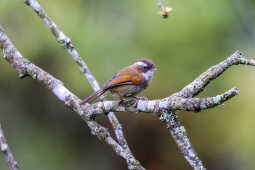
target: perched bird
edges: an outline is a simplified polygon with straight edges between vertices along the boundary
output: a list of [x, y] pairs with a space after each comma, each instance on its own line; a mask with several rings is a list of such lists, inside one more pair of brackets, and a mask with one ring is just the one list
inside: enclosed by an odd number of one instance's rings
[[113, 95], [119, 97], [122, 102], [123, 98], [130, 97], [135, 97], [136, 94], [147, 88], [151, 81], [154, 73], [156, 69], [153, 62], [150, 60], [146, 58], [141, 58], [134, 62], [132, 65], [128, 66], [121, 70], [115, 75], [105, 83], [101, 89], [93, 93], [82, 101], [81, 104], [84, 104], [92, 100], [95, 100], [109, 90]]

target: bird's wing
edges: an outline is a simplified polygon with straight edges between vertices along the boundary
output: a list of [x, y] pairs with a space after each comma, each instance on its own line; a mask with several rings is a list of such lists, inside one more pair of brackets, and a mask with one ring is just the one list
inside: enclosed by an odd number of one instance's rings
[[137, 85], [143, 81], [143, 77], [136, 73], [138, 72], [131, 70], [127, 73], [128, 72], [124, 72], [120, 71], [117, 75], [115, 75], [109, 80], [104, 84], [103, 89], [107, 90], [124, 85]]
[[107, 90], [117, 87], [124, 85], [132, 85], [133, 83], [130, 75], [126, 75], [120, 74], [119, 75], [115, 75], [103, 85], [103, 89], [106, 90]]

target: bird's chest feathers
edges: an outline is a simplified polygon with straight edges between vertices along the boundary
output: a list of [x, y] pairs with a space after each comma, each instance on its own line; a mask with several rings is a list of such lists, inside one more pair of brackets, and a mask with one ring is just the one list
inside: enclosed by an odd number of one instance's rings
[[142, 73], [143, 75], [143, 76], [147, 82], [148, 85], [151, 83], [154, 72], [152, 71], [147, 71], [146, 73]]

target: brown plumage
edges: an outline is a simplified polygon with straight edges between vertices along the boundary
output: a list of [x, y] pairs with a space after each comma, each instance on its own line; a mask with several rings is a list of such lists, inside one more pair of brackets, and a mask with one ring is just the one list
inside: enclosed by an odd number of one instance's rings
[[[86, 103], [99, 97], [109, 90], [116, 96], [117, 96], [122, 99], [124, 97], [131, 97], [135, 95], [147, 87], [151, 79], [154, 71], [155, 71], [155, 68], [153, 63], [151, 60], [144, 58], [138, 60], [133, 64], [121, 70], [115, 75], [105, 83], [101, 89], [93, 93], [88, 97], [84, 99], [81, 103], [82, 104]], [[149, 78], [150, 80], [146, 80], [147, 76], [146, 75], [148, 71], [149, 71], [153, 72], [149, 74], [152, 74]]]

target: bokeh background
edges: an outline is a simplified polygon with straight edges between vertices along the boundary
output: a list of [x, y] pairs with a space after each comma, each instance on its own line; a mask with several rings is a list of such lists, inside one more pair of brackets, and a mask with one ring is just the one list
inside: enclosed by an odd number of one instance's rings
[[[107, 0], [39, 0], [48, 14], [67, 35], [71, 38], [74, 45], [85, 60], [96, 78], [102, 84], [112, 75], [122, 68], [134, 62], [137, 58], [146, 56], [154, 61], [158, 69], [151, 85], [142, 95], [155, 99], [165, 97], [181, 89], [209, 67], [220, 62], [237, 50], [241, 50], [250, 58], [255, 57], [255, 1], [249, 0], [214, 0], [210, 1], [200, 0], [174, 0], [162, 1], [168, 6], [172, 7], [173, 11], [168, 19], [164, 20], [158, 14], [159, 10], [155, 0], [131, 0], [127, 1]], [[14, 69], [1, 57], [0, 62], [0, 120], [11, 148], [21, 168], [25, 170], [103, 170], [116, 170], [127, 169], [126, 162], [116, 155], [109, 146], [104, 144], [91, 134], [88, 128], [78, 115], [68, 109], [52, 94], [40, 84], [28, 78], [19, 79]], [[254, 108], [255, 102], [255, 68], [244, 66], [234, 66], [207, 87], [200, 97], [213, 96], [223, 92], [235, 86], [240, 89], [240, 94], [221, 106], [195, 114], [187, 112], [178, 112], [180, 120], [187, 130], [191, 141], [197, 152], [207, 168], [213, 170], [251, 170], [255, 168], [255, 144], [254, 124], [255, 114]], [[20, 0], [0, 0], [0, 23], [5, 29], [7, 34], [25, 57], [63, 81], [70, 90], [83, 99], [93, 91], [88, 82], [80, 72], [76, 64], [63, 48], [58, 45], [53, 36], [35, 13]], [[118, 118], [123, 125], [128, 142], [136, 158], [149, 170], [185, 170], [191, 169], [180, 152], [171, 136], [163, 125], [155, 116], [145, 114], [117, 113]], [[0, 169], [5, 170], [9, 169], [2, 153], [0, 153]], [[96, 118], [99, 122], [111, 128], [106, 116]]]

